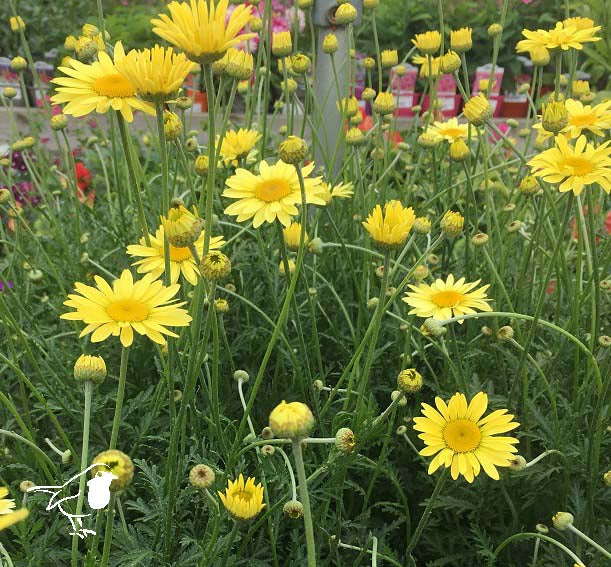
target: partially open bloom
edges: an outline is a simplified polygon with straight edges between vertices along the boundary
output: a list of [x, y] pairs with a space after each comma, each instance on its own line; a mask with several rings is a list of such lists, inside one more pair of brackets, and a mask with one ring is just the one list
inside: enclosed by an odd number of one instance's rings
[[440, 57], [440, 69], [442, 73], [453, 73], [459, 69], [461, 65], [461, 59], [457, 52], [450, 50]]
[[254, 519], [265, 506], [263, 502], [264, 492], [261, 484], [255, 484], [255, 479], [250, 477], [245, 480], [241, 473], [236, 481], [229, 480], [227, 488], [224, 493], [218, 492], [220, 498], [226, 510], [234, 520], [243, 521], [248, 521]]
[[194, 65], [183, 53], [175, 53], [172, 47], [166, 48], [156, 45], [152, 49], [132, 50], [117, 63], [117, 68], [130, 82], [136, 89], [138, 94], [147, 101], [160, 103], [173, 97], [180, 88]]
[[497, 410], [482, 418], [488, 406], [488, 397], [484, 392], [478, 392], [467, 405], [465, 394], [455, 393], [447, 404], [438, 396], [435, 400], [436, 409], [425, 403], [421, 404], [423, 417], [414, 417], [414, 430], [421, 432], [418, 437], [423, 440], [426, 446], [419, 454], [428, 457], [434, 455], [427, 472], [432, 475], [441, 465], [451, 469], [451, 477], [456, 480], [461, 474], [470, 484], [482, 468], [489, 477], [498, 480], [499, 474], [496, 467], [508, 467], [518, 450], [514, 447], [518, 442], [516, 438], [496, 435], [515, 429], [520, 424], [512, 421], [514, 416], [505, 409]]
[[25, 30], [26, 26], [24, 21], [21, 16], [17, 15], [19, 16], [9, 18], [9, 22], [12, 33], [13, 32], [17, 33], [17, 32]]
[[67, 75], [54, 78], [52, 82], [57, 85], [56, 94], [51, 97], [51, 101], [56, 104], [67, 103], [63, 108], [63, 113], [78, 117], [86, 115], [94, 111], [98, 113], [105, 113], [111, 108], [119, 112], [127, 122], [131, 122], [133, 118], [133, 110], [141, 110], [150, 114], [155, 113], [152, 106], [136, 97], [137, 92], [136, 88], [127, 77], [118, 70], [117, 64], [121, 63], [125, 56], [122, 45], [119, 41], [114, 47], [114, 61], [104, 52], [98, 53], [98, 60], [87, 65], [73, 59], [70, 67], [60, 67], [59, 71]]
[[104, 359], [100, 356], [95, 356], [83, 354], [76, 360], [73, 371], [75, 380], [79, 382], [84, 382], [89, 381], [98, 384], [102, 383], [106, 377], [107, 371]]
[[551, 100], [547, 103], [543, 103], [542, 108], [542, 112], [541, 123], [544, 129], [554, 134], [557, 134], [564, 129], [568, 122], [568, 113], [564, 101], [558, 100]]
[[[292, 218], [298, 214], [297, 205], [301, 203], [301, 194], [298, 176], [295, 167], [280, 161], [273, 165], [269, 165], [266, 161], [261, 161], [259, 165], [259, 175], [254, 174], [245, 169], [238, 168], [235, 174], [226, 181], [226, 187], [223, 196], [238, 200], [225, 208], [225, 213], [236, 217], [239, 223], [253, 218], [253, 225], [256, 229], [265, 222], [271, 223], [278, 219], [285, 226], [289, 226]], [[313, 178], [309, 177], [314, 168], [314, 162], [302, 168], [305, 183], [306, 203], [325, 205], [324, 201], [318, 196], [321, 177]]]
[[373, 110], [377, 113], [383, 115], [391, 114], [395, 108], [395, 102], [393, 94], [389, 92], [380, 92], [376, 97], [373, 103]]
[[492, 108], [489, 102], [483, 94], [481, 93], [471, 97], [465, 104], [463, 110], [464, 115], [470, 123], [476, 126], [481, 126], [492, 117]]
[[378, 246], [384, 249], [396, 249], [403, 246], [415, 221], [415, 215], [412, 207], [406, 208], [398, 201], [395, 200], [387, 202], [384, 206], [384, 213], [378, 204], [369, 215], [366, 221], [361, 222]]
[[190, 3], [173, 1], [167, 6], [171, 15], [162, 14], [156, 19], [152, 19], [153, 32], [173, 45], [180, 48], [191, 60], [201, 64], [206, 63], [211, 63], [221, 58], [229, 48], [243, 41], [255, 37], [255, 33], [241, 33], [242, 29], [247, 25], [251, 15], [251, 7], [243, 4], [236, 6], [227, 21], [227, 13], [229, 0], [221, 0], [217, 3], [213, 0], [190, 0]]
[[185, 302], [176, 303], [171, 300], [178, 293], [180, 285], [176, 284], [165, 287], [160, 280], [155, 281], [149, 273], [141, 280], [134, 282], [130, 270], [124, 270], [120, 278], [114, 281], [113, 288], [100, 276], [95, 276], [96, 287], [79, 283], [75, 284], [76, 294], [70, 294], [63, 304], [76, 310], [62, 314], [59, 318], [71, 320], [83, 320], [87, 325], [81, 333], [80, 338], [92, 332], [91, 342], [105, 341], [110, 336], [119, 336], [123, 346], [128, 347], [133, 343], [134, 330], [140, 335], [145, 335], [158, 344], [167, 344], [163, 334], [174, 337], [178, 336], [166, 327], [173, 326], [188, 326], [191, 320], [190, 315], [181, 307]]
[[[287, 227], [283, 229], [283, 233], [284, 241], [288, 249], [294, 251], [298, 250], [299, 246], [301, 231], [301, 224], [297, 222], [293, 222]], [[306, 232], [304, 240], [304, 246], [309, 242], [309, 238]]]
[[[143, 258], [131, 264], [138, 267], [138, 273], [150, 273], [155, 280], [165, 273], [164, 236], [164, 229], [161, 225], [154, 235], [149, 235], [150, 245], [146, 245], [146, 241], [143, 236], [137, 245], [129, 245], [126, 252], [129, 256]], [[196, 260], [193, 256], [190, 247], [178, 247], [169, 243], [170, 269], [170, 280], [172, 284], [177, 283], [180, 275], [192, 285], [197, 285], [198, 273]], [[205, 231], [202, 231], [199, 236], [192, 245], [200, 256], [203, 254]], [[210, 250], [219, 249], [224, 243], [223, 236], [212, 236], [209, 245]]]
[[574, 195], [579, 195], [587, 185], [598, 183], [608, 195], [611, 191], [611, 148], [608, 141], [596, 147], [588, 142], [585, 136], [581, 135], [576, 141], [574, 146], [570, 145], [562, 134], [555, 137], [555, 147], [546, 150], [531, 159], [528, 163], [534, 176], [543, 178], [547, 182], [557, 184], [560, 192], [573, 191]]
[[452, 237], [460, 235], [463, 229], [464, 225], [464, 217], [458, 212], [449, 210], [443, 215], [440, 225], [443, 234], [447, 236], [452, 236]]
[[237, 80], [246, 80], [250, 78], [253, 72], [254, 66], [254, 62], [252, 54], [240, 49], [230, 48], [225, 55], [226, 60], [225, 67], [225, 72], [228, 76]]
[[[578, 29], [572, 25], [568, 25], [562, 22], [557, 22], [555, 28], [547, 32], [547, 42], [545, 47], [551, 50], [557, 49], [566, 50], [571, 48], [581, 50], [584, 43], [599, 41], [602, 38], [594, 36], [601, 28], [601, 26], [594, 26]], [[588, 20], [593, 23], [592, 20]]]
[[468, 27], [464, 27], [457, 30], [452, 30], [450, 33], [450, 45], [451, 49], [459, 53], [465, 52], [471, 49], [472, 45], [472, 28]]
[[465, 283], [465, 277], [456, 281], [451, 273], [445, 282], [441, 279], [437, 279], [432, 285], [421, 283], [417, 286], [409, 284], [411, 291], [406, 293], [402, 300], [413, 308], [409, 313], [425, 318], [431, 317], [440, 320], [446, 320], [456, 316], [474, 313], [478, 311], [493, 311], [488, 302], [492, 300], [485, 297], [489, 284], [474, 290], [481, 280], [470, 283]]
[[315, 425], [315, 419], [310, 409], [306, 404], [299, 402], [292, 402], [288, 403], [283, 400], [280, 404], [276, 406], [269, 416], [269, 425], [276, 437], [283, 438], [297, 438], [307, 436]]
[[356, 8], [349, 2], [344, 2], [338, 6], [335, 12], [334, 16], [334, 20], [336, 24], [342, 25], [346, 25], [355, 22], [358, 18], [358, 12]]
[[397, 50], [381, 50], [381, 63], [383, 68], [389, 68], [398, 65], [398, 54]]
[[9, 492], [6, 487], [0, 487], [0, 531], [1, 531], [21, 521], [27, 517], [29, 512], [25, 507], [14, 511], [15, 503], [13, 499], [7, 499]]
[[444, 122], [436, 121], [429, 127], [428, 132], [429, 132], [450, 143], [454, 142], [458, 139], [466, 139], [468, 136], [470, 128], [468, 124], [460, 124], [457, 118], [451, 118]]
[[279, 32], [274, 32], [272, 38], [272, 53], [277, 57], [285, 57], [291, 54], [292, 50], [292, 44], [291, 33], [288, 31], [281, 31]]
[[318, 195], [325, 203], [327, 206], [334, 198], [351, 198], [354, 193], [354, 188], [352, 183], [339, 183], [331, 187], [330, 185], [325, 182], [320, 183], [320, 188]]
[[246, 158], [254, 148], [261, 137], [261, 134], [255, 130], [241, 128], [237, 131], [233, 130], [227, 130], [223, 138], [220, 149], [220, 154], [225, 165], [237, 165], [239, 159]]
[[427, 31], [416, 35], [412, 42], [417, 48], [422, 53], [431, 55], [435, 53], [440, 49], [441, 41], [441, 35], [439, 31]]
[[568, 113], [568, 121], [566, 127], [563, 132], [567, 133], [572, 138], [576, 138], [580, 136], [584, 130], [588, 131], [597, 136], [603, 137], [611, 128], [611, 100], [608, 100], [594, 106], [585, 105], [580, 102], [573, 99], [566, 99], [565, 106]]

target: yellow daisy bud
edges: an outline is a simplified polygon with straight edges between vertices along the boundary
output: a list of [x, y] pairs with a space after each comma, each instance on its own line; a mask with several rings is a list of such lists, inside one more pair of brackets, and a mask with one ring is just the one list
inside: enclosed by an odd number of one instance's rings
[[478, 95], [472, 97], [465, 105], [463, 109], [463, 113], [464, 115], [470, 123], [476, 126], [481, 126], [492, 117], [492, 108], [489, 102], [483, 94], [479, 93]]
[[75, 380], [79, 382], [91, 382], [97, 385], [103, 382], [107, 373], [105, 362], [102, 357], [83, 354], [75, 361], [73, 372]]
[[292, 500], [285, 503], [283, 507], [283, 513], [291, 519], [300, 519], [303, 515], [303, 506], [298, 500]]
[[372, 88], [368, 87], [363, 90], [363, 91], [361, 95], [361, 99], [364, 101], [370, 102], [374, 100], [376, 95], [376, 91]]
[[164, 111], [163, 116], [164, 128], [166, 139], [169, 141], [173, 141], [179, 138], [182, 133], [183, 127], [182, 122], [180, 118], [176, 113], [169, 111]]
[[347, 97], [337, 102], [339, 110], [349, 118], [355, 115], [359, 112], [359, 108], [358, 101], [356, 97], [350, 96], [352, 97]]
[[590, 92], [589, 82], [585, 80], [575, 80], [572, 84], [572, 89], [573, 95], [577, 96], [581, 96]]
[[75, 50], [78, 60], [82, 62], [87, 64], [92, 62], [95, 58], [99, 50], [98, 45], [95, 41], [85, 36], [81, 36], [77, 41]]
[[424, 336], [440, 337], [447, 333], [447, 329], [440, 320], [431, 317], [431, 318], [426, 319], [422, 326], [420, 328]]
[[375, 68], [376, 64], [375, 60], [374, 59], [370, 57], [365, 57], [367, 58], [363, 59], [363, 64], [364, 68], [370, 70]]
[[354, 22], [358, 19], [358, 12], [356, 8], [349, 2], [345, 2], [338, 6], [335, 13], [334, 18], [335, 23], [341, 25], [345, 25], [350, 24]]
[[246, 80], [250, 78], [254, 68], [254, 63], [252, 54], [237, 49], [231, 48], [226, 53], [227, 60], [225, 68], [225, 73], [230, 77], [239, 80]]
[[21, 71], [26, 69], [27, 67], [27, 60], [20, 56], [19, 56], [12, 58], [10, 65], [12, 70], [17, 71]]
[[229, 310], [229, 304], [227, 300], [222, 298], [217, 298], [214, 302], [214, 307], [217, 312], [223, 314], [228, 312]]
[[423, 216], [421, 217], [417, 217], [414, 221], [414, 225], [413, 223], [412, 229], [415, 233], [425, 235], [429, 233], [432, 225], [431, 220], [427, 217]]
[[348, 428], [340, 428], [337, 432], [335, 438], [335, 446], [340, 452], [345, 453], [351, 453], [354, 449], [356, 445], [355, 436], [352, 430]]
[[454, 237], [460, 235], [462, 232], [464, 224], [464, 217], [458, 212], [453, 211], [449, 210], [444, 215], [440, 223], [440, 226], [443, 234], [447, 236]]
[[493, 23], [488, 27], [487, 32], [490, 37], [496, 37], [503, 33], [503, 28], [500, 24], [496, 23]]
[[603, 481], [604, 483], [607, 487], [611, 487], [611, 470], [604, 473], [603, 477]]
[[290, 438], [292, 439], [307, 436], [315, 425], [315, 419], [310, 409], [306, 404], [299, 402], [292, 402], [288, 403], [283, 400], [270, 414], [269, 419], [269, 426], [277, 437], [282, 438]]
[[212, 251], [203, 256], [200, 265], [200, 271], [203, 277], [211, 281], [219, 281], [227, 277], [231, 270], [231, 264], [230, 260], [226, 255], [219, 251]]
[[557, 512], [552, 518], [553, 525], [556, 529], [563, 530], [567, 529], [571, 525], [572, 525], [574, 521], [574, 517], [571, 513], [565, 512]]
[[376, 8], [379, 4], [379, 0], [364, 0], [363, 3], [363, 7], [366, 9], [372, 10]]
[[291, 54], [292, 50], [292, 40], [291, 35], [289, 31], [284, 31], [282, 32], [274, 32], [272, 38], [272, 53], [277, 57], [285, 57]]
[[251, 31], [256, 33], [260, 32], [263, 28], [263, 23], [261, 18], [254, 16], [249, 19], [249, 26]]
[[381, 53], [381, 63], [383, 68], [389, 68], [398, 65], [398, 54], [397, 50], [383, 50]]
[[450, 45], [451, 49], [459, 53], [466, 52], [472, 48], [472, 29], [469, 27], [465, 27], [457, 30], [452, 30], [450, 33]]
[[435, 147], [442, 139], [438, 136], [431, 132], [422, 132], [418, 137], [417, 142], [419, 146], [426, 149], [430, 149]]
[[332, 54], [336, 52], [339, 48], [337, 37], [334, 33], [329, 33], [323, 38], [322, 49], [323, 53]]
[[198, 464], [192, 468], [189, 474], [189, 482], [194, 488], [201, 489], [209, 488], [215, 482], [215, 473], [210, 467], [204, 464]]
[[423, 384], [423, 379], [421, 374], [414, 368], [406, 369], [400, 372], [397, 378], [397, 386], [400, 391], [408, 393], [414, 393], [420, 390]]
[[[289, 275], [292, 275], [295, 271], [296, 265], [294, 260], [289, 258], [288, 262], [289, 270]], [[279, 264], [279, 274], [285, 276], [286, 276], [285, 267], [284, 263], [282, 260]]]
[[450, 50], [440, 58], [440, 69], [442, 73], [446, 73], [450, 74], [453, 73], [459, 69], [461, 65], [461, 59], [457, 52]]
[[206, 155], [199, 155], [196, 159], [194, 163], [194, 168], [196, 173], [201, 176], [206, 176], [208, 172], [209, 166], [209, 157]]
[[95, 25], [86, 23], [82, 26], [82, 30], [81, 31], [82, 35], [86, 37], [93, 38], [99, 34], [101, 34], [99, 30]]
[[66, 50], [71, 51], [75, 51], [77, 44], [77, 40], [74, 36], [70, 35], [65, 38], [64, 47]]
[[6, 188], [0, 188], [0, 204], [3, 204], [8, 202], [11, 198], [12, 194], [10, 190]]
[[374, 112], [382, 115], [386, 115], [390, 114], [394, 111], [395, 107], [395, 102], [392, 93], [386, 92], [380, 92], [376, 97], [373, 103], [373, 108]]
[[542, 114], [542, 125], [545, 130], [554, 134], [557, 134], [567, 126], [569, 117], [565, 103], [563, 101], [551, 100], [547, 104], [543, 103]]
[[536, 178], [531, 175], [526, 175], [521, 181], [519, 187], [522, 194], [527, 195], [533, 195], [539, 191], [540, 187]]
[[470, 150], [465, 142], [462, 138], [458, 138], [450, 144], [450, 157], [453, 161], [457, 162], [461, 162], [467, 160], [470, 155]]
[[[301, 224], [296, 222], [283, 229], [284, 242], [289, 249], [290, 250], [294, 251], [298, 250], [301, 232]], [[304, 243], [306, 246], [310, 240], [306, 232]]]
[[26, 26], [24, 21], [21, 16], [17, 15], [19, 16], [14, 17], [10, 17], [9, 20], [10, 27], [12, 32], [17, 33], [17, 32], [25, 30]]
[[278, 154], [281, 160], [289, 164], [299, 164], [308, 154], [309, 148], [307, 143], [301, 138], [291, 135], [287, 139], [280, 143]]
[[294, 73], [300, 75], [308, 73], [311, 67], [311, 62], [310, 58], [306, 55], [302, 53], [297, 53], [291, 57], [291, 61], [292, 67]]
[[345, 143], [350, 146], [358, 146], [365, 142], [365, 138], [363, 132], [358, 128], [351, 128], [346, 132], [345, 139]]
[[440, 49], [441, 41], [441, 35], [439, 31], [428, 31], [420, 34], [416, 34], [415, 39], [412, 39], [412, 43], [416, 46], [419, 51], [424, 54], [435, 54]]
[[7, 99], [12, 99], [16, 97], [17, 95], [17, 91], [14, 87], [6, 86], [2, 91], [2, 96]]
[[91, 473], [92, 477], [96, 477], [100, 472], [108, 472], [114, 474], [117, 478], [113, 479], [110, 485], [111, 492], [119, 492], [126, 488], [132, 481], [134, 472], [134, 466], [129, 456], [119, 450], [113, 449], [102, 452], [93, 459], [92, 463], [100, 465], [91, 469]]

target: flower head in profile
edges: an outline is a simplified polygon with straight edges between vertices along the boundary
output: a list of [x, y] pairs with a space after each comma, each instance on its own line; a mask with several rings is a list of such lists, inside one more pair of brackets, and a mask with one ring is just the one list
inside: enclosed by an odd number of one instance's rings
[[568, 123], [563, 131], [571, 138], [576, 138], [580, 136], [584, 130], [588, 131], [597, 136], [602, 137], [611, 129], [611, 100], [608, 100], [594, 106], [589, 105], [585, 105], [578, 101], [573, 99], [566, 99], [565, 106], [568, 113]]
[[130, 270], [124, 270], [119, 278], [115, 280], [112, 287], [101, 276], [95, 276], [96, 287], [77, 282], [74, 287], [77, 293], [71, 294], [63, 304], [76, 310], [60, 315], [62, 319], [83, 321], [86, 325], [79, 337], [92, 333], [91, 342], [102, 342], [110, 336], [119, 336], [123, 346], [128, 347], [133, 343], [134, 331], [149, 338], [160, 345], [167, 344], [163, 335], [175, 337], [179, 336], [166, 327], [188, 326], [191, 320], [190, 315], [181, 307], [185, 302], [175, 303], [172, 299], [179, 291], [180, 286], [176, 284], [165, 287], [162, 282], [153, 278], [151, 274], [147, 274], [141, 280], [134, 282]]
[[422, 417], [414, 417], [414, 430], [421, 432], [418, 437], [424, 441], [426, 447], [420, 451], [421, 455], [428, 457], [435, 455], [429, 465], [428, 474], [432, 474], [442, 465], [450, 469], [452, 478], [456, 480], [461, 474], [470, 484], [482, 469], [492, 479], [499, 480], [498, 467], [505, 467], [510, 465], [518, 449], [513, 446], [519, 443], [516, 438], [497, 435], [518, 428], [519, 423], [512, 421], [514, 416], [505, 409], [497, 410], [483, 417], [488, 405], [488, 396], [484, 393], [479, 391], [468, 404], [464, 394], [458, 393], [454, 394], [447, 404], [438, 396], [435, 400], [436, 409], [428, 404], [422, 403]]
[[117, 65], [118, 70], [126, 77], [136, 89], [137, 93], [145, 100], [152, 102], [160, 103], [173, 97], [181, 87], [185, 79], [194, 66], [183, 53], [175, 53], [173, 48], [164, 48], [156, 44], [152, 49], [134, 50], [130, 51]]
[[[280, 161], [270, 166], [266, 161], [261, 161], [259, 165], [259, 175], [255, 174], [245, 169], [238, 168], [235, 174], [226, 181], [226, 188], [222, 195], [237, 200], [225, 209], [226, 214], [236, 216], [239, 223], [253, 218], [253, 228], [257, 228], [265, 222], [270, 223], [278, 219], [285, 227], [290, 225], [292, 217], [298, 214], [297, 205], [301, 203], [301, 192], [297, 172], [294, 166]], [[301, 168], [304, 178], [306, 201], [309, 204], [325, 205], [324, 201], [318, 196], [321, 177], [309, 177], [315, 167], [313, 162]]]
[[394, 200], [387, 202], [384, 206], [384, 212], [378, 204], [362, 224], [369, 233], [377, 245], [384, 249], [396, 249], [402, 247], [408, 236], [416, 217], [412, 207], [406, 208], [399, 201]]
[[238, 160], [247, 157], [254, 148], [261, 137], [261, 134], [255, 130], [241, 128], [238, 130], [227, 130], [223, 138], [220, 149], [220, 154], [225, 165], [238, 165]]
[[9, 493], [8, 489], [5, 487], [0, 487], [0, 531], [1, 531], [21, 521], [27, 517], [29, 513], [26, 508], [15, 510], [15, 500], [6, 498]]
[[241, 473], [236, 481], [229, 480], [225, 493], [218, 492], [220, 498], [226, 510], [233, 519], [239, 521], [248, 521], [254, 519], [266, 505], [263, 502], [264, 492], [261, 484], [255, 484], [255, 479], [250, 477], [245, 480]]
[[152, 19], [153, 32], [173, 45], [181, 49], [193, 61], [199, 63], [211, 63], [221, 58], [229, 48], [243, 41], [256, 37], [255, 33], [241, 33], [242, 29], [247, 25], [251, 15], [251, 7], [241, 4], [234, 9], [226, 23], [229, 0], [221, 0], [217, 3], [213, 0], [190, 0], [190, 2], [180, 2], [174, 1], [167, 4], [170, 15], [160, 14], [158, 18]]
[[[143, 236], [137, 245], [128, 245], [127, 254], [133, 257], [143, 258], [131, 264], [138, 267], [138, 273], [150, 273], [155, 280], [165, 273], [164, 234], [164, 229], [161, 225], [154, 235], [149, 235], [150, 245], [147, 245]], [[179, 247], [169, 244], [170, 268], [170, 282], [173, 284], [177, 283], [180, 275], [192, 285], [196, 285], [198, 278], [198, 267], [190, 247]], [[224, 243], [223, 236], [214, 236], [210, 238], [209, 250], [215, 250], [220, 249]], [[199, 255], [203, 255], [205, 232], [204, 230], [193, 244], [193, 246]]]
[[57, 85], [56, 94], [51, 97], [51, 101], [55, 104], [67, 103], [63, 108], [63, 113], [78, 117], [86, 115], [94, 111], [98, 113], [105, 113], [111, 108], [120, 113], [127, 122], [131, 122], [133, 118], [133, 110], [141, 110], [152, 115], [155, 111], [151, 105], [137, 98], [137, 89], [126, 76], [119, 71], [117, 64], [121, 63], [125, 56], [122, 44], [118, 41], [114, 49], [114, 63], [109, 55], [102, 51], [98, 53], [98, 60], [88, 65], [72, 59], [70, 67], [60, 67], [59, 69], [65, 76], [53, 78], [52, 82]]
[[557, 22], [555, 27], [547, 32], [547, 42], [545, 46], [548, 50], [560, 49], [564, 51], [571, 49], [581, 50], [584, 43], [600, 41], [601, 38], [595, 35], [601, 28], [601, 26], [594, 26], [578, 29], [572, 25], [568, 25], [562, 22]]
[[440, 67], [441, 61], [441, 57], [435, 57], [431, 58], [430, 63], [427, 57], [419, 55], [417, 55], [412, 58], [412, 62], [416, 65], [419, 65], [419, 77], [424, 78], [428, 78], [429, 76], [432, 78], [438, 78], [441, 74]]
[[451, 143], [459, 139], [467, 139], [469, 132], [469, 124], [460, 124], [457, 118], [451, 118], [444, 122], [436, 121], [429, 128], [428, 132], [439, 138]]
[[543, 178], [547, 182], [558, 185], [558, 191], [563, 192], [573, 191], [574, 195], [579, 195], [587, 185], [598, 183], [608, 195], [611, 191], [611, 148], [608, 141], [596, 147], [588, 142], [584, 135], [579, 136], [574, 146], [570, 145], [564, 135], [558, 135], [555, 139], [555, 147], [546, 150], [531, 159], [528, 163], [534, 176]]
[[456, 281], [451, 273], [445, 281], [438, 279], [431, 285], [421, 283], [417, 286], [409, 285], [411, 292], [407, 292], [402, 300], [413, 308], [409, 313], [425, 318], [432, 317], [439, 320], [445, 320], [455, 316], [483, 311], [493, 311], [487, 302], [492, 301], [486, 297], [486, 291], [490, 285], [486, 285], [474, 290], [481, 280], [470, 283], [465, 283], [465, 277]]
[[354, 195], [354, 187], [351, 182], [347, 183], [341, 182], [331, 187], [327, 182], [322, 182], [320, 185], [320, 190], [318, 195], [323, 201], [324, 199], [326, 205], [330, 204], [332, 200], [337, 198], [348, 199]]
[[421, 53], [428, 54], [434, 54], [440, 49], [441, 43], [441, 36], [440, 32], [435, 30], [436, 31], [429, 31], [422, 33], [416, 35], [412, 42]]

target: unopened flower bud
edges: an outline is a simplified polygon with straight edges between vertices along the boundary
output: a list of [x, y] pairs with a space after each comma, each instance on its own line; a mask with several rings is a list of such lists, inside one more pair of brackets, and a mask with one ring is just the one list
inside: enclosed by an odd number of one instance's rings
[[283, 507], [283, 513], [291, 519], [300, 519], [303, 515], [303, 506], [298, 500], [292, 500], [285, 503]]
[[201, 489], [206, 489], [213, 485], [215, 478], [215, 472], [208, 465], [202, 464], [196, 464], [191, 470], [189, 474], [189, 482], [194, 488]]
[[566, 530], [569, 526], [573, 524], [574, 520], [574, 516], [570, 513], [561, 511], [556, 513], [552, 518], [552, 521], [555, 528], [559, 530]]
[[407, 400], [403, 392], [399, 390], [395, 390], [391, 392], [391, 402], [395, 402], [397, 399], [397, 406], [402, 407], [406, 406], [407, 404]]
[[352, 430], [348, 428], [340, 428], [337, 432], [335, 438], [335, 445], [337, 449], [341, 452], [345, 453], [349, 453], [353, 451], [356, 445], [355, 438], [354, 434]]
[[265, 440], [270, 440], [274, 438], [274, 434], [272, 430], [269, 426], [267, 426], [262, 429], [261, 436], [261, 438]]
[[292, 135], [279, 144], [279, 156], [282, 161], [289, 164], [299, 164], [308, 154], [309, 149], [307, 143], [301, 138]]
[[423, 384], [423, 379], [421, 374], [414, 368], [406, 369], [400, 372], [397, 378], [397, 387], [403, 392], [414, 393], [420, 390]]
[[244, 383], [248, 382], [250, 378], [249, 374], [245, 370], [239, 369], [234, 372], [233, 377], [236, 382], [241, 381]]
[[510, 460], [509, 466], [512, 471], [517, 472], [524, 470], [527, 466], [527, 462], [525, 458], [521, 455], [514, 455]]

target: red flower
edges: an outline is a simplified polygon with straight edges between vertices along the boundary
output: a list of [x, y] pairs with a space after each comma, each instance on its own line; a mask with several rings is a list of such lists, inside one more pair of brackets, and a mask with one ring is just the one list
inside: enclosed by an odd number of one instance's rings
[[92, 176], [90, 172], [86, 166], [81, 162], [76, 162], [76, 176], [78, 188], [82, 191], [88, 188], [91, 184]]

